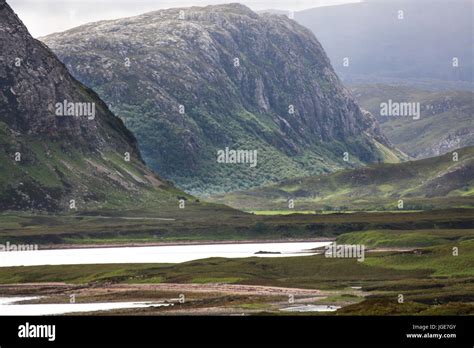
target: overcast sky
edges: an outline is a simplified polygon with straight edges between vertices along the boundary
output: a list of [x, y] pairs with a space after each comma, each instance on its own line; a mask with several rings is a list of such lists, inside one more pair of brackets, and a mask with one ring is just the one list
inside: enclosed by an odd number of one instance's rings
[[239, 2], [248, 6], [254, 10], [277, 9], [295, 11], [322, 6], [335, 5], [343, 3], [358, 2], [362, 0], [240, 0], [122, 0], [7, 0], [34, 37], [37, 37], [64, 30], [86, 23], [106, 19], [112, 19], [131, 16], [159, 9], [177, 7], [202, 6], [214, 4], [231, 3]]

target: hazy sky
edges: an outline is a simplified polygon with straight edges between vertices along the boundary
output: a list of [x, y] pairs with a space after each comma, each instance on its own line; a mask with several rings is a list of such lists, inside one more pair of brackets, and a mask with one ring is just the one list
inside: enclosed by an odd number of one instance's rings
[[37, 37], [64, 30], [86, 23], [94, 21], [132, 16], [159, 9], [177, 7], [202, 6], [214, 4], [231, 3], [239, 2], [248, 6], [254, 10], [277, 9], [295, 11], [322, 6], [335, 5], [343, 3], [358, 2], [362, 0], [240, 0], [121, 0], [7, 0], [34, 37]]

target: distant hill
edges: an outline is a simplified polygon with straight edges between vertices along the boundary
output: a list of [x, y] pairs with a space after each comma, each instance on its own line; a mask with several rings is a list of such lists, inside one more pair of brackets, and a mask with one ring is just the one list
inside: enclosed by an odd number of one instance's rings
[[[322, 7], [296, 12], [295, 20], [312, 30], [326, 51], [337, 73], [346, 84], [361, 83], [409, 83], [423, 88], [442, 89], [474, 89], [473, 72], [474, 54], [472, 48], [474, 44], [473, 33], [473, 24], [474, 2], [470, 0], [396, 0], [386, 1], [368, 0], [361, 3]], [[342, 66], [344, 57], [349, 57], [349, 67]], [[458, 58], [459, 66], [454, 68], [452, 64], [454, 57]], [[398, 19], [401, 14], [404, 19]]]
[[[170, 9], [152, 12], [129, 18], [92, 23], [42, 38], [66, 65], [74, 76], [97, 92], [135, 134], [146, 163], [187, 192], [202, 195], [254, 187], [292, 177], [323, 173], [373, 162], [397, 161], [397, 155], [380, 131], [375, 119], [368, 113], [362, 112], [351, 95], [340, 82], [319, 42], [309, 30], [284, 16], [260, 15], [239, 4]], [[218, 162], [217, 153], [226, 150], [258, 151], [258, 160], [256, 166]], [[344, 152], [350, 153], [350, 160], [344, 160]]]
[[[393, 144], [407, 154], [415, 158], [425, 158], [440, 155], [458, 148], [474, 145], [474, 93], [469, 91], [426, 91], [406, 86], [378, 85], [364, 85], [351, 87], [352, 93], [362, 107], [370, 111], [378, 120], [384, 133]], [[409, 117], [394, 117], [381, 115], [381, 103], [387, 103], [390, 100], [397, 102], [415, 102], [420, 103], [420, 120], [415, 120]]]
[[398, 210], [398, 200], [403, 199], [403, 209], [423, 209], [447, 207], [474, 207], [474, 146], [457, 150], [458, 156], [458, 161], [454, 161], [451, 153], [442, 156], [425, 159], [394, 164], [377, 164], [357, 169], [340, 171], [332, 174], [288, 180], [278, 184], [251, 190], [231, 193], [212, 197], [213, 202], [225, 203], [236, 208], [248, 210], [282, 210], [291, 211], [288, 207], [288, 199], [294, 199], [294, 210], [387, 210]]

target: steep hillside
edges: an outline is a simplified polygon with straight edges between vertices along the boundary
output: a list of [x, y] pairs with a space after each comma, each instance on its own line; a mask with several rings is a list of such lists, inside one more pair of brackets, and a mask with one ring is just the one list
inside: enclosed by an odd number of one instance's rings
[[[231, 206], [246, 210], [264, 210], [271, 209], [291, 211], [288, 204], [290, 199], [294, 199], [294, 210], [383, 210], [388, 209], [399, 210], [424, 209], [446, 207], [474, 207], [474, 147], [467, 147], [456, 151], [458, 155], [457, 161], [453, 161], [453, 154], [449, 153], [443, 156], [394, 164], [378, 164], [352, 170], [344, 170], [333, 174], [289, 180], [278, 184], [262, 188], [213, 197], [211, 201], [225, 203]], [[399, 200], [403, 200], [403, 207], [398, 206]]]
[[[363, 108], [369, 110], [378, 120], [384, 133], [393, 144], [407, 154], [415, 158], [425, 158], [440, 155], [458, 148], [474, 145], [474, 93], [467, 91], [446, 91], [438, 92], [421, 90], [405, 86], [375, 85], [363, 85], [351, 87], [353, 94]], [[386, 103], [390, 100], [400, 102], [420, 103], [420, 119], [416, 120], [409, 117], [394, 117], [381, 115], [381, 103]]]
[[144, 165], [134, 137], [117, 117], [113, 115], [97, 95], [70, 76], [66, 68], [44, 44], [32, 38], [20, 20], [5, 1], [0, 0], [0, 211], [13, 210], [79, 211], [101, 209], [171, 206], [177, 207], [177, 196], [187, 196], [158, 177]]
[[[256, 186], [290, 177], [329, 172], [366, 163], [397, 159], [372, 116], [362, 112], [350, 94], [341, 84], [320, 44], [308, 30], [284, 16], [258, 15], [242, 5], [227, 5], [173, 9], [153, 12], [130, 18], [93, 23], [42, 38], [66, 65], [75, 77], [95, 90], [136, 135], [145, 161], [162, 175], [190, 193], [204, 194], [228, 191]], [[233, 150], [258, 151], [255, 165], [218, 162], [218, 151]], [[349, 157], [344, 160], [345, 151]]]

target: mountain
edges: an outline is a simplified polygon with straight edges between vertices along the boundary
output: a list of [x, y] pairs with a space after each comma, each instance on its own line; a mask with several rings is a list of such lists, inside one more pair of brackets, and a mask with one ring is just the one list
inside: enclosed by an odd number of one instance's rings
[[[353, 86], [351, 89], [354, 96], [363, 108], [370, 111], [379, 121], [383, 132], [394, 145], [410, 156], [416, 158], [425, 158], [440, 155], [458, 148], [474, 145], [474, 93], [469, 91], [428, 91], [406, 86], [383, 85], [377, 84], [375, 85], [367, 85]], [[415, 121], [414, 118], [381, 116], [381, 104], [388, 103], [389, 99], [396, 102], [420, 103], [420, 119]]]
[[398, 210], [399, 199], [403, 200], [403, 209], [451, 208], [456, 207], [474, 207], [474, 146], [457, 150], [457, 162], [452, 153], [426, 159], [393, 164], [376, 164], [361, 168], [340, 171], [332, 174], [288, 180], [278, 184], [252, 190], [231, 193], [226, 195], [219, 195], [212, 197], [211, 201], [215, 202], [224, 203], [236, 208], [248, 210], [282, 210], [291, 211], [288, 207], [288, 199], [294, 199], [294, 210], [314, 210], [318, 209], [327, 210], [382, 210], [389, 209]]
[[[145, 162], [162, 175], [190, 193], [202, 195], [252, 187], [291, 177], [334, 171], [341, 168], [388, 160], [398, 161], [397, 155], [380, 131], [375, 120], [369, 113], [361, 111], [351, 94], [342, 86], [323, 49], [311, 32], [284, 16], [259, 15], [239, 4], [181, 8], [147, 13], [136, 17], [93, 23], [42, 38], [66, 65], [73, 75], [100, 95], [136, 136]], [[232, 157], [218, 159], [219, 152], [239, 151], [257, 151], [257, 163], [231, 163]], [[348, 152], [349, 160], [345, 161], [344, 152]]]
[[177, 206], [177, 196], [191, 198], [154, 174], [143, 162], [135, 138], [118, 117], [114, 116], [97, 94], [74, 79], [68, 72], [66, 68], [44, 44], [32, 38], [18, 17], [4, 0], [0, 1], [0, 211], [12, 210], [75, 211], [122, 208], [138, 208], [142, 206]]
[[[424, 89], [474, 89], [473, 72], [474, 53], [472, 49], [474, 43], [472, 32], [474, 5], [473, 0], [367, 0], [359, 3], [315, 8], [294, 13], [296, 21], [312, 30], [321, 42], [338, 74], [346, 84], [379, 83], [408, 83]], [[343, 66], [344, 57], [349, 58], [349, 66]], [[458, 66], [453, 66], [453, 58], [457, 58]]]

